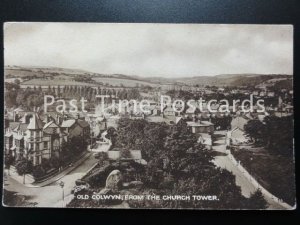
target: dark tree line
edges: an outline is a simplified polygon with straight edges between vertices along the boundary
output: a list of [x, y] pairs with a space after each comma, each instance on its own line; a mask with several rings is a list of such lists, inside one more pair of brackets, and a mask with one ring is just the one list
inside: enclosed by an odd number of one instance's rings
[[279, 117], [273, 116], [267, 116], [262, 123], [260, 120], [250, 120], [245, 126], [245, 131], [248, 136], [253, 140], [254, 140], [257, 145], [261, 145], [265, 147], [270, 153], [283, 155], [284, 156], [293, 156], [293, 136], [294, 138], [293, 130], [294, 132], [293, 125], [293, 116]]
[[202, 144], [198, 143], [196, 137], [184, 123], [179, 126], [168, 126], [164, 124], [150, 123], [144, 120], [138, 120], [120, 119], [115, 146], [124, 149], [138, 149], [142, 150], [143, 158], [148, 161], [145, 172], [142, 176], [142, 180], [146, 186], [146, 189], [150, 189], [159, 194], [164, 195], [217, 195], [220, 201], [162, 201], [156, 204], [153, 202], [134, 203], [133, 207], [157, 207], [182, 208], [266, 208], [267, 204], [263, 197], [259, 192], [255, 193], [249, 199], [242, 196], [240, 187], [235, 184], [235, 176], [227, 170], [218, 168], [211, 162], [213, 158], [212, 152], [206, 149]]

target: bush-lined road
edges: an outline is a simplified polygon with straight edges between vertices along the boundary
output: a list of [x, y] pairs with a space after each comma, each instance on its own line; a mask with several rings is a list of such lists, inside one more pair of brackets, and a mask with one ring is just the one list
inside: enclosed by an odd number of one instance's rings
[[[29, 197], [28, 201], [37, 203], [36, 206], [43, 207], [61, 207], [71, 200], [71, 190], [74, 188], [76, 180], [81, 178], [96, 164], [98, 160], [94, 158], [94, 157], [91, 153], [81, 164], [69, 173], [61, 178], [46, 186], [42, 187], [27, 187], [13, 179], [9, 176], [5, 175], [4, 188], [9, 191], [16, 192], [21, 195], [27, 196]], [[64, 193], [65, 201], [63, 204], [62, 197], [62, 188], [58, 185], [62, 180], [64, 183]]]
[[[227, 133], [224, 131], [216, 131], [215, 134], [217, 138], [216, 139], [213, 144], [213, 150], [221, 154], [217, 156], [216, 156], [213, 162], [217, 166], [225, 169], [231, 172], [235, 175], [236, 179], [236, 184], [241, 187], [242, 194], [246, 197], [248, 197], [257, 190], [257, 186], [256, 188], [239, 169], [233, 163], [229, 158], [226, 153], [225, 134]], [[285, 209], [284, 207], [279, 204], [279, 203], [267, 196], [263, 194], [265, 199], [268, 203], [269, 205], [268, 209]]]

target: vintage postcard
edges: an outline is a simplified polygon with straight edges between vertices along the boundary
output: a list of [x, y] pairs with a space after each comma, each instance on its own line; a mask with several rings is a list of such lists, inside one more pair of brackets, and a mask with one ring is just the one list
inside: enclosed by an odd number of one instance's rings
[[2, 205], [9, 207], [107, 208], [152, 209], [269, 209], [288, 210], [296, 208], [294, 159], [293, 54], [293, 25], [167, 24], [71, 23], [9, 22], [4, 24], [4, 114], [3, 153], [4, 157], [3, 192]]

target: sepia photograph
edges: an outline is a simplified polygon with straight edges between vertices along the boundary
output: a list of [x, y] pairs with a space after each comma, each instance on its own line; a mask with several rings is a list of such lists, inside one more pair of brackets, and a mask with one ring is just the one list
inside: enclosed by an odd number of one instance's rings
[[293, 59], [294, 25], [131, 23], [22, 22], [7, 22], [3, 24], [4, 42], [4, 100], [3, 185], [2, 206], [7, 207], [71, 208], [150, 209], [226, 210], [296, 210], [295, 163], [294, 150]]

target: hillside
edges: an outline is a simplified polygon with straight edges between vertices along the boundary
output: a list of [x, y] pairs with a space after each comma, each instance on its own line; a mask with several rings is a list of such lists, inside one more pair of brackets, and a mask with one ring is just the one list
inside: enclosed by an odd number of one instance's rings
[[207, 86], [205, 85], [214, 86], [251, 86], [253, 87], [265, 82], [271, 79], [280, 79], [284, 80], [288, 79], [292, 79], [292, 75], [279, 75], [271, 74], [273, 75], [252, 74], [223, 74], [225, 75], [207, 76], [198, 77], [186, 78], [178, 79], [176, 80], [189, 85], [194, 85]]
[[7, 66], [4, 71], [5, 77], [7, 82], [13, 82], [17, 78], [22, 81], [22, 84], [27, 85], [83, 85], [92, 86], [96, 84], [108, 86], [122, 86], [126, 87], [145, 86], [157, 86], [157, 84], [148, 81], [143, 79], [136, 76], [132, 76], [120, 74], [102, 74], [90, 72], [82, 70], [61, 68], [51, 67], [52, 68], [36, 67], [29, 67]]
[[61, 83], [61, 85], [66, 84], [69, 82], [75, 85], [74, 80], [81, 83], [76, 85], [83, 85], [86, 83], [87, 85], [96, 84], [102, 85], [131, 87], [140, 86], [150, 86], [154, 87], [163, 84], [169, 84], [171, 83], [181, 85], [189, 85], [193, 86], [198, 85], [203, 87], [206, 86], [238, 86], [265, 87], [271, 87], [278, 84], [283, 87], [292, 88], [293, 75], [273, 74], [268, 75], [264, 74], [224, 74], [213, 76], [201, 76], [176, 78], [150, 77], [145, 78], [143, 77], [134, 75], [114, 74], [103, 74], [90, 72], [83, 70], [60, 68], [53, 67], [49, 68], [39, 67], [23, 67], [11, 66], [9, 67], [5, 67], [5, 76], [7, 80], [14, 78], [24, 79], [24, 84], [45, 85], [49, 85], [49, 78], [53, 84], [57, 84]]
[[157, 84], [146, 81], [139, 80], [133, 79], [124, 78], [110, 77], [93, 77], [93, 80], [100, 82], [104, 84], [107, 84], [115, 86], [133, 87], [142, 86], [153, 86], [153, 87], [157, 86]]

